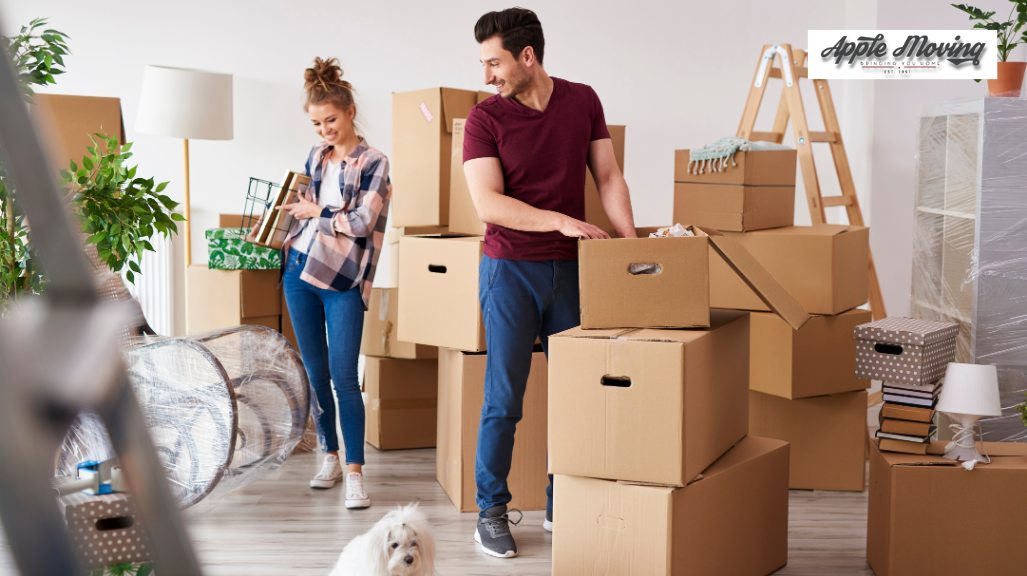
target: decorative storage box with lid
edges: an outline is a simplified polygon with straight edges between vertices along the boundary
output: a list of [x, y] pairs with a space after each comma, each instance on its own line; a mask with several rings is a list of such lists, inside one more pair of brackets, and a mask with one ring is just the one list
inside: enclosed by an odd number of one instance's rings
[[919, 385], [935, 382], [944, 375], [948, 363], [954, 360], [956, 338], [958, 331], [958, 324], [908, 318], [894, 317], [856, 326], [853, 334], [857, 338], [856, 377]]

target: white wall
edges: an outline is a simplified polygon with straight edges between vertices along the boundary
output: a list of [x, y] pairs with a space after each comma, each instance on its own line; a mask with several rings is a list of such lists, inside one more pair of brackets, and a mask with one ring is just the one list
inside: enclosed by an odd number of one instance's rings
[[[4, 5], [5, 32], [39, 15], [48, 16], [53, 27], [68, 32], [73, 55], [66, 60], [70, 71], [51, 92], [122, 97], [126, 127], [142, 174], [170, 181], [168, 192], [176, 200], [181, 194], [181, 142], [134, 131], [142, 71], [146, 63], [199, 68], [235, 74], [235, 139], [231, 141], [192, 141], [193, 261], [206, 261], [202, 230], [217, 225], [217, 213], [242, 211], [248, 177], [278, 180], [285, 169], [299, 169], [316, 139], [302, 111], [302, 74], [315, 55], [340, 57], [346, 76], [356, 87], [369, 142], [389, 154], [391, 145], [391, 92], [439, 86], [475, 89], [481, 86], [482, 72], [471, 28], [484, 11], [504, 8], [514, 2], [319, 2], [183, 0], [175, 3], [104, 1], [37, 0]], [[672, 207], [673, 149], [697, 147], [735, 133], [763, 43], [790, 43], [804, 48], [808, 29], [834, 29], [867, 25], [876, 10], [875, 0], [798, 0], [785, 4], [752, 0], [727, 0], [711, 3], [553, 0], [534, 5], [546, 30], [546, 69], [553, 75], [593, 85], [602, 100], [609, 123], [627, 125], [626, 172], [639, 225], [667, 224]], [[867, 117], [872, 105], [869, 82], [832, 84], [860, 194], [865, 194], [869, 172]], [[797, 200], [797, 223], [809, 222], [801, 190]], [[818, 156], [822, 170], [833, 173], [829, 153]], [[822, 178], [827, 195], [838, 188], [829, 178]], [[815, 99], [810, 90], [806, 110], [815, 111]], [[770, 109], [761, 120], [768, 128], [774, 111]], [[388, 271], [386, 253], [379, 269]]]

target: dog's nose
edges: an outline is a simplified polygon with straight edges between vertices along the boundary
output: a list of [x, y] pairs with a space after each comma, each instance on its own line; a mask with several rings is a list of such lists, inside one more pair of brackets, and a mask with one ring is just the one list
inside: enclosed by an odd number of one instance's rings
[[409, 555], [408, 555], [404, 557], [404, 563], [409, 566], [410, 565], [414, 562], [414, 560], [413, 556]]

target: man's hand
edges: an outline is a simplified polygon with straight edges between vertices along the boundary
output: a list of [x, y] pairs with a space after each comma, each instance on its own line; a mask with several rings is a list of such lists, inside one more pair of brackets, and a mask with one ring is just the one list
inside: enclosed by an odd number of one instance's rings
[[610, 239], [610, 235], [594, 225], [566, 216], [562, 215], [563, 217], [559, 228], [559, 232], [566, 236], [588, 239]]
[[296, 202], [279, 207], [277, 209], [286, 211], [295, 218], [304, 219], [319, 217], [322, 212], [322, 207], [306, 198], [304, 193], [298, 197]]

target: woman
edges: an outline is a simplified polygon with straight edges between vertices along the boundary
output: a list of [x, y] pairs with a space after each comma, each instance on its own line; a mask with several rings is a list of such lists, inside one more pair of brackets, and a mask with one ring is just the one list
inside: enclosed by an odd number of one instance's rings
[[362, 483], [365, 419], [357, 368], [363, 320], [383, 240], [391, 194], [388, 159], [379, 151], [370, 147], [354, 128], [356, 111], [351, 84], [344, 80], [336, 59], [318, 59], [305, 73], [306, 103], [304, 107], [323, 142], [312, 148], [304, 172], [312, 178], [306, 197], [282, 208], [296, 218], [283, 245], [284, 293], [300, 350], [317, 402], [315, 420], [326, 455], [320, 472], [310, 481], [313, 488], [331, 488], [343, 475], [336, 430], [336, 405], [329, 382], [334, 382], [347, 466], [345, 507], [365, 508], [371, 505]]

